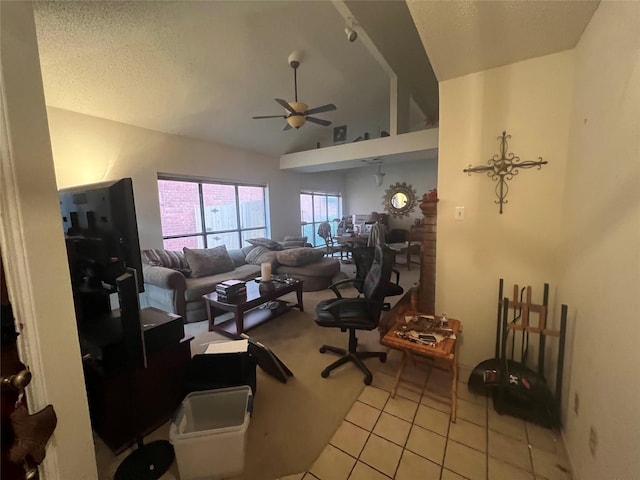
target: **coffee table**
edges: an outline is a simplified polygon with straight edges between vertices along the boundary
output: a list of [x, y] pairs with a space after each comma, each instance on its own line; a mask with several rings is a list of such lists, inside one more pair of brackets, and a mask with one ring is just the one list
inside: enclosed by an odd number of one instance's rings
[[[293, 280], [288, 283], [276, 281], [266, 285], [249, 279], [246, 283], [246, 295], [240, 297], [232, 302], [219, 300], [216, 291], [202, 296], [207, 305], [207, 312], [209, 324], [209, 331], [216, 331], [237, 338], [237, 336], [259, 325], [288, 311], [292, 308], [297, 308], [302, 312], [304, 311], [302, 295], [303, 289], [303, 281]], [[296, 292], [297, 304], [288, 304], [284, 307], [273, 310], [266, 308], [259, 308], [260, 306], [277, 299], [291, 292]], [[214, 310], [220, 310], [233, 313], [233, 318], [215, 324]]]
[[[415, 354], [425, 357], [432, 360], [431, 366], [438, 369], [452, 372], [451, 400], [451, 421], [456, 423], [458, 366], [457, 361], [457, 339], [451, 338], [447, 338], [439, 342], [435, 345], [419, 344], [400, 337], [396, 335], [396, 331], [401, 330], [403, 325], [405, 325], [404, 319], [405, 315], [419, 314], [418, 312], [406, 311], [399, 315], [395, 325], [384, 336], [381, 340], [382, 344], [391, 348], [397, 349], [402, 351], [402, 359], [391, 395], [394, 399], [400, 379], [408, 358]], [[461, 322], [455, 319], [448, 318], [448, 325], [452, 330], [454, 335], [458, 336], [462, 330]]]

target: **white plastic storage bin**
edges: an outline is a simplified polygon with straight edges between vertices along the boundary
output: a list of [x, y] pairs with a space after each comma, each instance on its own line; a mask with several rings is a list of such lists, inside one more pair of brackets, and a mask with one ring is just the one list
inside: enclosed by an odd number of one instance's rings
[[173, 444], [181, 480], [198, 480], [224, 478], [241, 473], [244, 467], [246, 437], [252, 405], [252, 398], [250, 386], [241, 386], [194, 392], [187, 395], [178, 409], [170, 426], [170, 442]]

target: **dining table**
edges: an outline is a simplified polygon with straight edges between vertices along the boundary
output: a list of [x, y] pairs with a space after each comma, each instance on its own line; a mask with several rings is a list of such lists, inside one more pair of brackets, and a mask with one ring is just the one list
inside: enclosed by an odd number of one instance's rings
[[367, 246], [368, 242], [368, 235], [337, 235], [333, 237], [336, 242], [340, 244], [346, 244], [352, 247], [359, 246]]

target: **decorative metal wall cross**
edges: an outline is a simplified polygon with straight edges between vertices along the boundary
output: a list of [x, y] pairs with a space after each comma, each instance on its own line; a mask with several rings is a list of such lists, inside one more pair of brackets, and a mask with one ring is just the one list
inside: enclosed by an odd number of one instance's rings
[[520, 168], [529, 168], [536, 167], [539, 169], [548, 162], [539, 157], [539, 161], [520, 161], [520, 158], [512, 153], [507, 154], [508, 145], [507, 140], [512, 137], [503, 131], [502, 136], [496, 138], [501, 141], [500, 150], [500, 156], [495, 155], [488, 161], [489, 165], [485, 166], [472, 167], [471, 165], [462, 171], [469, 174], [473, 173], [486, 172], [488, 176], [497, 182], [496, 189], [496, 194], [499, 199], [494, 202], [499, 205], [499, 213], [503, 214], [503, 204], [509, 203], [506, 199], [509, 189], [506, 181], [511, 179], [518, 174]]

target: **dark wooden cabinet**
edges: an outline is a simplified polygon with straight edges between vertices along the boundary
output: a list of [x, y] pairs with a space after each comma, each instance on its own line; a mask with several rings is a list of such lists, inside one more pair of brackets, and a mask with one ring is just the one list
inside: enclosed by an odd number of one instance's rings
[[96, 361], [89, 358], [84, 361], [84, 370], [92, 427], [99, 437], [117, 454], [133, 444], [139, 436], [148, 434], [171, 418], [174, 412], [185, 396], [185, 374], [191, 358], [190, 343], [194, 337], [185, 337], [178, 343], [170, 344], [147, 355], [147, 367], [123, 371], [113, 374], [106, 373]]

